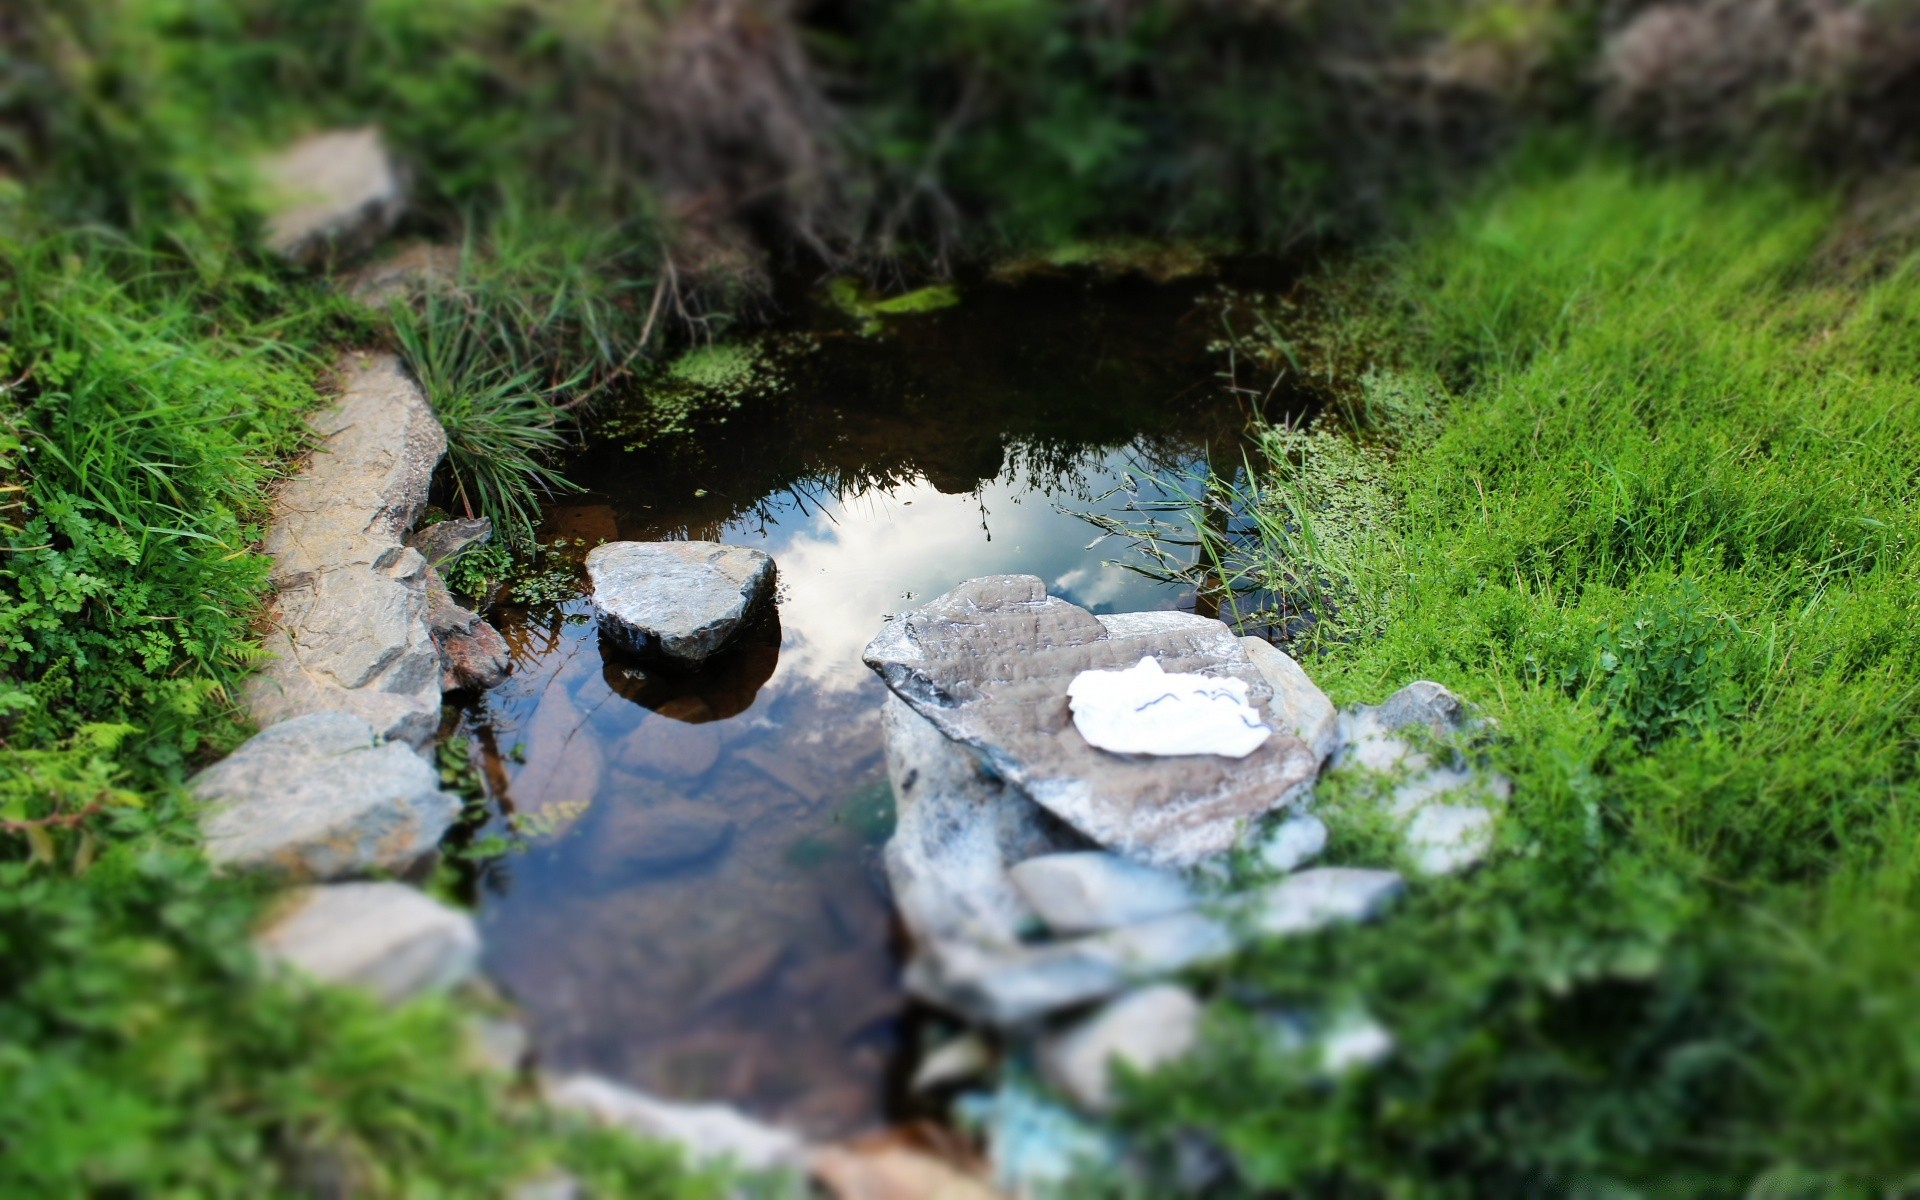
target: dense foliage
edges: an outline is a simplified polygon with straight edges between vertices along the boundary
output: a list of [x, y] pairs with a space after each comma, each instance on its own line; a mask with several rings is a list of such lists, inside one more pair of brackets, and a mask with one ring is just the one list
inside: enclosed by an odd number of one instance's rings
[[[1920, 435], [1913, 315], [1920, 298], [1920, 260], [1902, 259], [1871, 278], [1816, 268], [1834, 219], [1829, 203], [1777, 187], [1644, 173], [1541, 154], [1379, 264], [1380, 282], [1335, 321], [1429, 408], [1377, 407], [1365, 436], [1392, 446], [1385, 477], [1392, 518], [1342, 533], [1321, 566], [1346, 581], [1340, 609], [1298, 643], [1339, 702], [1377, 698], [1415, 677], [1441, 679], [1500, 723], [1494, 758], [1518, 785], [1495, 861], [1461, 880], [1416, 885], [1404, 907], [1378, 926], [1256, 952], [1225, 974], [1307, 1006], [1359, 1003], [1394, 1030], [1400, 1049], [1382, 1069], [1323, 1088], [1227, 1005], [1213, 1055], [1152, 1084], [1135, 1112], [1149, 1128], [1213, 1130], [1259, 1185], [1336, 1195], [1899, 1195], [1920, 1181], [1911, 1093], [1920, 1043], [1904, 1011], [1915, 990], [1915, 815], [1920, 812], [1920, 536], [1914, 494]], [[1335, 861], [1387, 852], [1376, 823], [1336, 805]], [[1298, 462], [1263, 482], [1263, 503], [1282, 503]], [[1309, 556], [1325, 543], [1296, 538], [1290, 552]]]

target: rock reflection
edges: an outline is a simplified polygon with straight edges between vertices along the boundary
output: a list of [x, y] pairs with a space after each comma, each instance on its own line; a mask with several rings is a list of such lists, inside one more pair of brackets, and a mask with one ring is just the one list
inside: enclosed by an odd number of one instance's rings
[[776, 671], [779, 661], [782, 631], [777, 605], [767, 605], [741, 633], [739, 642], [695, 672], [633, 662], [601, 633], [599, 644], [605, 683], [614, 693], [642, 707], [684, 723], [695, 724], [727, 719], [745, 712]]

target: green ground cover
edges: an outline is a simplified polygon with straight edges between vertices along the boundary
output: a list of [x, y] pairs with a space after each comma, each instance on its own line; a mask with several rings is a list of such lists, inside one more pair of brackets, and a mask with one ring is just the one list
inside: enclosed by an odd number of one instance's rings
[[[1268, 1048], [1250, 1016], [1222, 1003], [1213, 1053], [1152, 1083], [1134, 1111], [1145, 1128], [1214, 1130], [1261, 1187], [1318, 1195], [1893, 1196], [1920, 1188], [1920, 1120], [1910, 1102], [1920, 1046], [1909, 1003], [1920, 987], [1920, 523], [1915, 506], [1920, 444], [1920, 260], [1908, 257], [1837, 275], [1819, 267], [1835, 209], [1823, 196], [1693, 174], [1665, 175], [1537, 154], [1376, 262], [1375, 283], [1347, 299], [1332, 328], [1377, 369], [1352, 405], [1365, 438], [1388, 450], [1380, 521], [1340, 521], [1314, 537], [1311, 453], [1261, 480], [1259, 503], [1307, 521], [1271, 543], [1267, 571], [1327, 580], [1341, 606], [1298, 649], [1339, 703], [1375, 699], [1417, 677], [1446, 682], [1500, 723], [1493, 758], [1518, 784], [1494, 862], [1463, 879], [1422, 884], [1379, 926], [1256, 951], [1223, 974], [1308, 1005], [1360, 1003], [1397, 1033], [1401, 1049], [1384, 1067], [1327, 1088]], [[1330, 861], [1376, 861], [1392, 852], [1376, 825], [1336, 805]]]

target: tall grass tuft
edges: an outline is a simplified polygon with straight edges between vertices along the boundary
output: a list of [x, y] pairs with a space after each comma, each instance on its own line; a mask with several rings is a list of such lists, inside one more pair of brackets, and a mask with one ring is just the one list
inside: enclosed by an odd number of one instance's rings
[[530, 542], [537, 522], [540, 497], [574, 489], [552, 461], [568, 444], [559, 397], [585, 377], [587, 367], [555, 385], [542, 379], [537, 366], [504, 354], [480, 314], [455, 300], [430, 291], [417, 306], [394, 305], [391, 311], [399, 347], [448, 436], [447, 460], [453, 483], [452, 501], [464, 514], [490, 517], [503, 536], [518, 546]]

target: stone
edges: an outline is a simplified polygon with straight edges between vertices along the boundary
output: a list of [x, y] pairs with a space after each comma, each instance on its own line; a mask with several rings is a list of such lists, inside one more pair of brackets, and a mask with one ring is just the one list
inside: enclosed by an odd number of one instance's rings
[[1197, 998], [1187, 989], [1171, 984], [1159, 984], [1126, 994], [1066, 1028], [1044, 1035], [1037, 1046], [1041, 1078], [1084, 1111], [1096, 1114], [1110, 1113], [1115, 1104], [1115, 1065], [1145, 1073], [1185, 1056], [1197, 1042], [1203, 1009]]
[[406, 185], [376, 128], [319, 132], [301, 139], [259, 165], [270, 209], [264, 238], [269, 249], [288, 260], [310, 265], [363, 252], [392, 230], [406, 210]]
[[321, 711], [270, 727], [247, 741], [229, 757], [195, 776], [188, 785], [205, 806], [200, 820], [209, 859], [222, 867], [270, 872], [297, 879], [325, 880], [375, 871], [401, 872], [432, 852], [462, 810], [459, 798], [441, 791], [435, 769], [403, 744], [380, 741], [366, 720], [340, 711]]
[[625, 799], [610, 806], [596, 835], [585, 849], [587, 869], [597, 879], [629, 878], [633, 872], [661, 872], [689, 867], [706, 861], [726, 848], [735, 830], [735, 821], [723, 811], [710, 805], [680, 799], [650, 804]]
[[344, 359], [340, 395], [313, 423], [322, 441], [303, 468], [275, 494], [264, 549], [272, 557], [273, 625], [262, 644], [275, 657], [246, 684], [245, 699], [252, 717], [263, 726], [318, 711], [333, 710], [359, 714], [381, 735], [424, 747], [438, 730], [442, 663], [428, 625], [428, 564], [402, 541], [424, 507], [433, 470], [445, 448], [445, 436], [418, 389], [391, 354]]
[[832, 1200], [995, 1200], [1000, 1194], [986, 1183], [933, 1156], [884, 1138], [819, 1149], [812, 1154], [809, 1166], [814, 1180]]
[[1273, 734], [1247, 702], [1247, 683], [1238, 679], [1218, 679], [1199, 674], [1168, 673], [1150, 656], [1121, 671], [1089, 670], [1076, 675], [1066, 691], [1075, 728], [1089, 744], [1111, 753], [1174, 756], [1208, 754], [1244, 759]]
[[1022, 1082], [1009, 1079], [990, 1094], [964, 1096], [954, 1105], [958, 1115], [984, 1133], [994, 1183], [1011, 1195], [1024, 1198], [1069, 1195], [1074, 1184], [1110, 1171], [1122, 1158], [1125, 1143], [1113, 1130], [1083, 1117]]
[[1175, 872], [1143, 865], [1102, 850], [1053, 854], [1031, 858], [1014, 865], [1008, 873], [1016, 889], [1054, 933], [1066, 935], [1095, 932], [1184, 911], [1195, 906], [1197, 898], [1185, 880]]
[[1008, 949], [988, 949], [962, 942], [939, 943], [911, 960], [903, 980], [908, 991], [927, 1002], [978, 1023], [1001, 1028], [1019, 1027], [1052, 1013], [1107, 998], [1135, 985], [1228, 956], [1237, 943], [1229, 923], [1197, 912], [1188, 911], [1086, 936]]
[[386, 309], [396, 301], [414, 301], [430, 292], [450, 290], [459, 282], [462, 256], [460, 247], [421, 242], [414, 242], [348, 273], [341, 281], [344, 292], [357, 302], [375, 309]]
[[639, 658], [659, 658], [684, 666], [699, 666], [726, 646], [772, 592], [774, 561], [758, 550], [709, 542], [613, 542], [596, 547], [587, 556], [586, 565], [602, 631], [625, 651]]
[[882, 853], [893, 902], [918, 946], [956, 942], [1014, 947], [1037, 916], [1007, 875], [1010, 865], [1035, 856], [1084, 847], [1083, 841], [1037, 805], [984, 770], [974, 752], [954, 742], [897, 696], [887, 697], [882, 716], [889, 778], [896, 800], [896, 826]]
[[1335, 923], [1373, 919], [1404, 892], [1404, 881], [1393, 871], [1323, 866], [1291, 875], [1251, 897], [1248, 908], [1254, 928], [1267, 935], [1289, 935], [1311, 932]]
[[1312, 750], [1292, 733], [1277, 733], [1246, 757], [1122, 758], [1093, 748], [1074, 728], [1066, 697], [1070, 682], [1084, 670], [1127, 668], [1149, 655], [1166, 671], [1240, 680], [1256, 709], [1264, 709], [1272, 693], [1226, 625], [1190, 614], [1154, 613], [1098, 618], [1061, 599], [1048, 597], [1040, 580], [1029, 576], [999, 576], [969, 581], [917, 610], [894, 617], [866, 649], [865, 660], [897, 695], [948, 738], [974, 749], [988, 771], [1102, 846], [1155, 865], [1187, 866], [1230, 848], [1250, 820], [1291, 803], [1312, 782], [1318, 766]]
[[443, 691], [482, 690], [496, 686], [505, 680], [512, 668], [512, 657], [505, 639], [493, 626], [478, 615], [455, 602], [436, 569], [429, 565], [426, 579], [428, 629], [440, 657], [440, 685]]
[[489, 1013], [475, 1013], [463, 1019], [464, 1040], [469, 1057], [480, 1066], [503, 1075], [515, 1075], [526, 1065], [532, 1044], [530, 1034], [522, 1021], [512, 1016]]
[[419, 552], [430, 567], [437, 569], [457, 559], [467, 551], [490, 542], [492, 527], [488, 517], [474, 518], [453, 518], [420, 527], [407, 537], [406, 544]]
[[[1406, 686], [1379, 706], [1358, 706], [1341, 715], [1346, 746], [1337, 765], [1342, 770], [1370, 772], [1385, 778], [1388, 789], [1382, 808], [1387, 816], [1404, 822], [1404, 846], [1415, 869], [1426, 875], [1454, 874], [1479, 862], [1493, 847], [1493, 808], [1510, 798], [1512, 782], [1498, 773], [1476, 769], [1458, 746], [1485, 726], [1462, 700], [1437, 683], [1422, 681]], [[1408, 729], [1424, 729], [1438, 744], [1434, 752], [1418, 749], [1401, 734]]]
[[588, 1194], [577, 1178], [563, 1171], [553, 1170], [513, 1185], [508, 1192], [509, 1200], [589, 1200]]
[[1312, 748], [1321, 763], [1325, 763], [1338, 747], [1338, 713], [1331, 701], [1292, 657], [1262, 638], [1242, 637], [1241, 643], [1254, 667], [1274, 691], [1269, 710], [1276, 727], [1292, 732]]
[[253, 941], [257, 952], [267, 961], [289, 967], [306, 977], [328, 984], [360, 989], [391, 1005], [424, 995], [445, 991], [473, 977], [482, 947], [473, 919], [411, 887], [392, 882], [354, 882], [302, 888], [290, 894]]
[[1319, 855], [1324, 849], [1328, 839], [1328, 832], [1323, 822], [1312, 814], [1287, 817], [1273, 827], [1256, 845], [1256, 851], [1263, 866], [1276, 873], [1284, 874], [1292, 872]]
[[680, 1147], [694, 1164], [703, 1166], [727, 1163], [747, 1171], [767, 1171], [799, 1167], [805, 1159], [805, 1146], [796, 1135], [758, 1122], [723, 1104], [674, 1104], [596, 1076], [581, 1074], [547, 1082], [543, 1093], [549, 1106], [581, 1115], [599, 1124], [625, 1130], [640, 1137], [664, 1141]]
[[1486, 808], [1476, 805], [1428, 803], [1415, 812], [1405, 830], [1405, 845], [1416, 869], [1427, 875], [1443, 875], [1456, 873], [1480, 862], [1491, 848], [1493, 835], [1493, 816]]
[[1353, 707], [1339, 714], [1339, 765], [1350, 765], [1382, 774], [1403, 769], [1416, 772], [1427, 769], [1432, 759], [1398, 734], [1405, 729], [1424, 728], [1437, 742], [1452, 742], [1473, 731], [1475, 724], [1466, 703], [1438, 683], [1418, 680], [1395, 693], [1380, 705]]
[[719, 760], [721, 737], [714, 723], [690, 724], [659, 715], [649, 715], [615, 747], [613, 758], [621, 766], [670, 779], [691, 780], [705, 774]]
[[1377, 1064], [1387, 1058], [1396, 1047], [1392, 1034], [1363, 1010], [1355, 1008], [1339, 1011], [1331, 1016], [1281, 1012], [1271, 1019], [1269, 1026], [1274, 1044], [1284, 1053], [1295, 1055], [1305, 1052], [1321, 1077], [1333, 1078]]
[[916, 1094], [928, 1093], [962, 1085], [987, 1077], [993, 1069], [995, 1057], [985, 1038], [974, 1032], [967, 1032], [938, 1046], [923, 1059], [916, 1068], [910, 1082], [910, 1090]]

